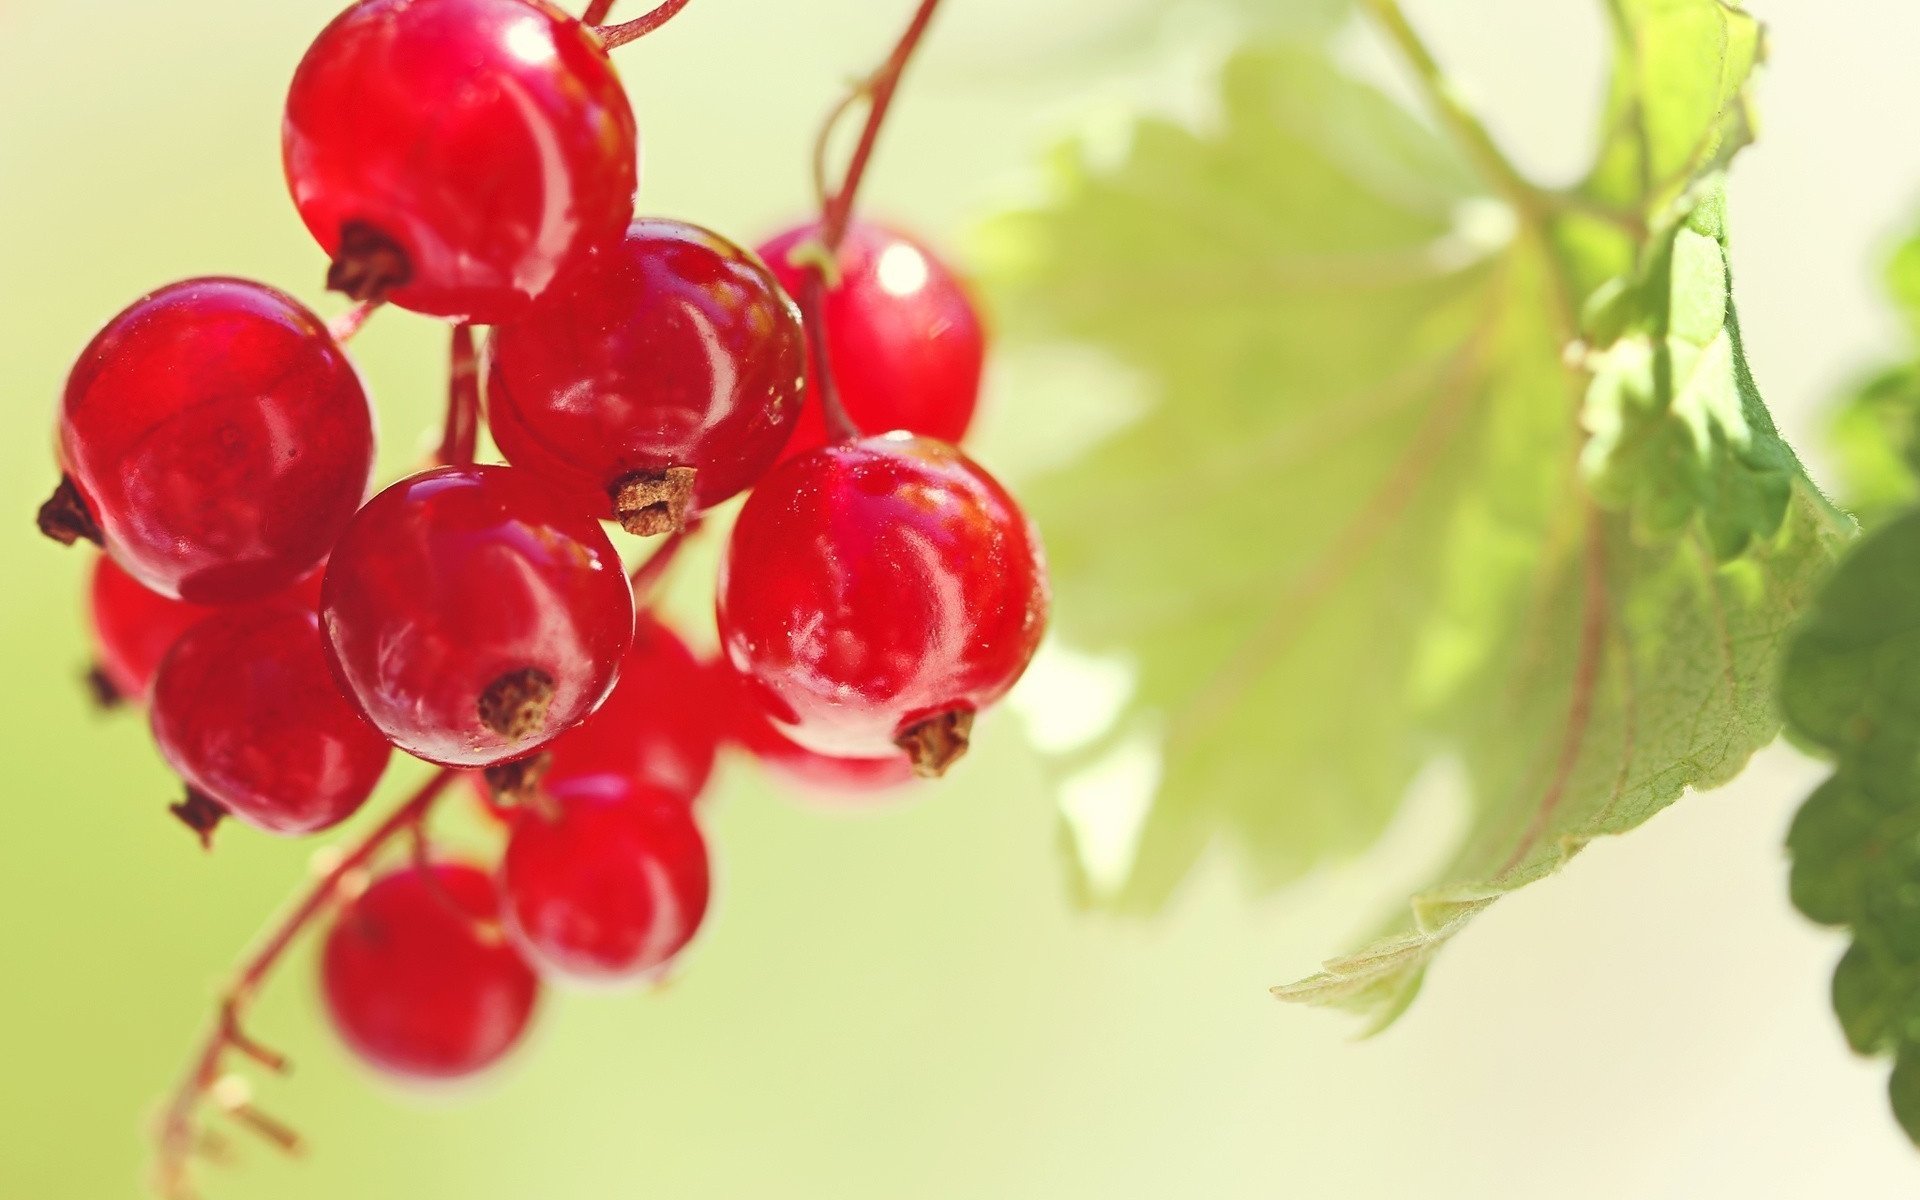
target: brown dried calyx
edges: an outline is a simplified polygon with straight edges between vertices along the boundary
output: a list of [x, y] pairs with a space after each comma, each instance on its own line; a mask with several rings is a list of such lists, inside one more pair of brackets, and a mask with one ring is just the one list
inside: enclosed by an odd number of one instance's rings
[[88, 668], [83, 677], [89, 696], [97, 710], [104, 712], [120, 708], [127, 703], [127, 698], [102, 666], [96, 663]]
[[227, 815], [227, 810], [219, 801], [188, 784], [183, 801], [169, 806], [169, 812], [177, 818], [198, 836], [203, 849], [211, 850], [213, 831]]
[[895, 739], [895, 744], [908, 755], [916, 775], [925, 778], [938, 778], [968, 750], [974, 715], [973, 711], [955, 710], [934, 716], [906, 728]]
[[329, 290], [340, 292], [357, 301], [382, 301], [389, 292], [410, 282], [413, 271], [406, 253], [394, 240], [367, 222], [351, 219], [342, 225], [339, 247], [329, 268], [326, 283]]
[[526, 758], [487, 767], [483, 772], [483, 777], [494, 799], [500, 804], [524, 807], [538, 807], [540, 785], [552, 765], [551, 753], [542, 752]]
[[688, 467], [670, 467], [659, 471], [640, 471], [624, 476], [609, 489], [616, 517], [626, 531], [637, 536], [652, 536], [676, 532], [683, 528], [692, 497], [696, 470]]
[[502, 674], [484, 690], [478, 701], [478, 714], [483, 724], [501, 737], [516, 740], [535, 735], [543, 729], [548, 711], [555, 694], [555, 684], [552, 677], [538, 668], [528, 667]]
[[97, 521], [90, 512], [70, 476], [63, 474], [61, 482], [47, 501], [42, 504], [37, 513], [38, 528], [46, 536], [69, 547], [82, 538], [98, 546], [103, 543], [103, 536]]

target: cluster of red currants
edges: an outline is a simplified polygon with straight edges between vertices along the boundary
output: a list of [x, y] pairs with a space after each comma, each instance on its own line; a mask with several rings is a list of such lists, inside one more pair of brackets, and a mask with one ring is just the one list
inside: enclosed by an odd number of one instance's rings
[[[1037, 536], [1007, 491], [951, 444], [968, 428], [980, 381], [982, 329], [961, 285], [933, 255], [902, 235], [828, 215], [749, 252], [704, 228], [635, 214], [636, 125], [599, 29], [538, 0], [361, 0], [320, 33], [295, 75], [284, 119], [284, 166], [299, 213], [331, 258], [328, 284], [367, 307], [384, 302], [454, 322], [452, 399], [440, 463], [366, 498], [374, 465], [374, 411], [340, 336], [293, 298], [257, 282], [193, 279], [145, 295], [98, 333], [71, 371], [58, 426], [63, 484], [40, 514], [46, 532], [103, 546], [91, 592], [100, 684], [148, 707], [155, 742], [189, 788], [175, 812], [205, 837], [223, 816], [284, 836], [330, 829], [362, 807], [397, 749], [453, 772], [477, 772], [507, 833], [497, 869], [423, 857], [344, 894], [321, 960], [327, 1007], [347, 1043], [373, 1065], [405, 1076], [448, 1077], [484, 1068], [518, 1040], [535, 1002], [538, 976], [643, 980], [662, 971], [698, 929], [709, 899], [709, 863], [694, 804], [728, 742], [818, 787], [882, 787], [941, 772], [965, 747], [973, 714], [1006, 694], [1032, 657], [1046, 621], [1047, 583]], [[705, 661], [643, 605], [667, 554], [714, 508], [745, 492], [717, 581], [718, 657]], [[630, 580], [602, 522], [667, 541]], [[484, 421], [507, 464], [474, 463], [484, 394]], [[469, 325], [490, 328], [477, 363]]]

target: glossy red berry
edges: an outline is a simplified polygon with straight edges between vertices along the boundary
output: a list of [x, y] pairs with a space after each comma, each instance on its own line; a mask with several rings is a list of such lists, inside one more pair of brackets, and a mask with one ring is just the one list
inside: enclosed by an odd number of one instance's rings
[[603, 773], [546, 785], [544, 803], [520, 812], [502, 858], [501, 885], [506, 921], [522, 948], [545, 970], [585, 982], [642, 978], [658, 972], [690, 941], [704, 917], [710, 894], [710, 870], [705, 843], [683, 796], [627, 777]]
[[828, 445], [783, 464], [758, 485], [742, 510], [723, 561], [718, 600], [719, 631], [728, 657], [782, 732], [809, 749], [837, 756], [885, 757], [898, 746], [923, 774], [937, 774], [964, 749], [973, 713], [1001, 697], [1025, 670], [1044, 631], [1049, 594], [1038, 536], [1007, 491], [959, 451], [944, 443], [897, 433]]
[[484, 766], [528, 755], [589, 715], [610, 692], [633, 633], [634, 613], [629, 583], [601, 527], [535, 479], [510, 466], [436, 468], [396, 483], [371, 500], [349, 526], [328, 562], [321, 611], [331, 660], [350, 697], [394, 744], [428, 761], [458, 766]]
[[388, 1074], [421, 1079], [444, 1079], [472, 1074], [495, 1063], [523, 1037], [540, 991], [535, 973], [504, 936], [498, 923], [499, 906], [492, 878], [467, 864], [404, 868], [381, 878], [340, 913], [327, 937], [321, 960], [322, 991], [333, 1025], [350, 1048], [370, 1065]]
[[896, 748], [880, 757], [847, 757], [822, 754], [806, 748], [782, 733], [730, 664], [722, 660], [708, 665], [716, 677], [716, 684], [730, 699], [726, 723], [730, 739], [754, 756], [757, 761], [783, 779], [820, 796], [839, 799], [871, 797], [884, 792], [897, 793], [915, 778], [913, 764], [905, 752]]
[[690, 802], [700, 795], [710, 776], [726, 718], [707, 666], [698, 660], [673, 631], [649, 613], [641, 613], [636, 623], [633, 641], [621, 667], [619, 683], [597, 712], [550, 744], [551, 763], [544, 780], [551, 789], [572, 778], [597, 774], [612, 774], [644, 781]]
[[278, 834], [305, 834], [328, 828], [351, 816], [369, 796], [383, 773], [392, 748], [342, 697], [327, 667], [315, 612], [292, 602], [221, 610], [183, 632], [164, 658], [153, 680], [150, 717], [155, 740], [164, 757], [192, 787], [250, 825]]
[[286, 587], [318, 566], [365, 495], [375, 456], [371, 405], [350, 362], [317, 318], [293, 299], [264, 285], [233, 279], [195, 279], [161, 288], [115, 317], [80, 355], [67, 383], [59, 430], [62, 461], [114, 559], [141, 583], [163, 595], [206, 605], [260, 599]]
[[200, 620], [219, 609], [191, 604], [157, 594], [134, 579], [104, 554], [96, 559], [90, 589], [90, 606], [96, 666], [121, 699], [143, 700], [156, 668], [174, 641]]
[[[981, 320], [964, 284], [930, 249], [898, 231], [858, 220], [849, 226], [839, 251], [840, 283], [826, 292], [824, 305], [828, 350], [840, 399], [856, 427], [873, 432], [902, 430], [957, 444], [967, 431], [978, 401], [984, 360], [984, 335]], [[819, 235], [818, 223], [807, 223], [780, 234], [759, 250], [789, 293], [799, 296], [806, 272], [789, 257], [798, 246]], [[790, 457], [826, 442], [824, 421], [811, 393], [786, 453]]]
[[799, 414], [805, 342], [797, 309], [759, 259], [713, 233], [681, 222], [648, 218], [634, 223], [621, 244], [595, 254], [590, 263], [522, 317], [493, 331], [488, 401], [494, 439], [509, 461], [567, 488], [601, 517], [617, 517], [636, 533], [661, 532], [747, 488], [775, 461]]
[[630, 106], [601, 42], [591, 30], [544, 0], [362, 0], [336, 18], [311, 45], [294, 76], [283, 124], [283, 160], [294, 200], [306, 225], [334, 260], [329, 285], [362, 299], [383, 294], [414, 311], [487, 323], [509, 319], [594, 246], [616, 240], [632, 215], [637, 172], [636, 133]]
[[[143, 701], [154, 674], [164, 656], [178, 638], [205, 617], [224, 610], [218, 607], [197, 605], [159, 595], [132, 578], [107, 555], [96, 557], [90, 589], [90, 608], [96, 666], [119, 699]], [[317, 571], [263, 604], [288, 600], [317, 611], [321, 576]]]

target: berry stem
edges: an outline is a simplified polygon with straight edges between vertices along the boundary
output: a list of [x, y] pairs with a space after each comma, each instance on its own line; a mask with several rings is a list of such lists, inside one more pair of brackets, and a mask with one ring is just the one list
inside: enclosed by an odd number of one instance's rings
[[470, 465], [476, 457], [480, 410], [479, 382], [473, 337], [470, 324], [462, 323], [454, 326], [451, 337], [448, 403], [442, 439], [434, 459], [440, 465]]
[[877, 70], [855, 89], [853, 96], [835, 109], [835, 119], [851, 108], [854, 98], [863, 95], [870, 101], [865, 123], [840, 185], [827, 200], [822, 223], [822, 240], [829, 254], [837, 252], [851, 220], [855, 199], [873, 155], [881, 128], [889, 112], [902, 76], [924, 36], [941, 0], [921, 0], [915, 12], [889, 56]]
[[598, 27], [604, 24], [614, 5], [614, 0], [591, 0], [589, 6], [583, 13], [581, 19], [582, 23], [591, 27]]
[[[192, 1057], [191, 1065], [163, 1109], [158, 1130], [157, 1186], [164, 1196], [186, 1198], [189, 1161], [204, 1140], [194, 1118], [199, 1107], [220, 1083], [228, 1053], [233, 1051], [279, 1073], [288, 1069], [286, 1059], [245, 1034], [241, 1022], [261, 985], [294, 942], [332, 902], [346, 877], [362, 867], [397, 835], [417, 825], [458, 774], [454, 768], [442, 768], [326, 872], [269, 931], [254, 951], [240, 964], [221, 991], [221, 998], [214, 1018]], [[297, 1146], [290, 1130], [248, 1106], [227, 1106], [246, 1125], [284, 1145]]]
[[617, 25], [603, 27], [597, 23], [596, 16], [604, 17], [604, 10], [611, 8], [612, 0], [595, 0], [585, 21], [594, 27], [608, 50], [624, 45], [656, 30], [672, 19], [688, 6], [691, 0], [665, 0], [641, 16]]
[[809, 264], [798, 300], [809, 351], [814, 367], [813, 390], [821, 407], [828, 442], [840, 442], [858, 439], [862, 432], [846, 410], [833, 375], [830, 350], [825, 327], [825, 296], [827, 285], [820, 265]]
[[382, 301], [376, 299], [357, 302], [328, 321], [327, 326], [329, 334], [336, 343], [344, 344], [351, 340], [363, 327], [374, 311], [381, 307]]
[[649, 557], [632, 570], [630, 580], [637, 607], [644, 608], [652, 594], [656, 590], [679, 553], [699, 527], [699, 521], [697, 517], [693, 522], [667, 535]]
[[[822, 203], [819, 243], [812, 253], [795, 257], [808, 273], [798, 298], [814, 366], [815, 387], [830, 442], [858, 438], [861, 432], [846, 411], [834, 380], [825, 328], [825, 297], [834, 261], [851, 222], [856, 199], [902, 77], [931, 22], [941, 0], [920, 0], [911, 19], [885, 61], [832, 108], [814, 145], [813, 178]], [[827, 157], [832, 134], [842, 120], [863, 97], [867, 102], [866, 118], [838, 188], [828, 189]]]
[[[1549, 193], [1527, 178], [1503, 151], [1484, 122], [1449, 81], [1443, 68], [1401, 7], [1400, 0], [1363, 0], [1363, 8], [1405, 65], [1416, 88], [1439, 124], [1517, 217], [1522, 233], [1536, 242], [1552, 267], [1549, 317], [1561, 342], [1570, 344], [1578, 337], [1580, 300], [1579, 291], [1551, 237], [1551, 222], [1566, 206], [1559, 200], [1565, 193]], [[1617, 224], [1634, 218], [1616, 214], [1608, 218]]]
[[1536, 215], [1542, 206], [1539, 190], [1521, 175], [1498, 146], [1487, 129], [1450, 84], [1436, 60], [1402, 10], [1398, 0], [1363, 0], [1363, 6], [1408, 66], [1417, 85], [1437, 117], [1503, 197], [1524, 215]]

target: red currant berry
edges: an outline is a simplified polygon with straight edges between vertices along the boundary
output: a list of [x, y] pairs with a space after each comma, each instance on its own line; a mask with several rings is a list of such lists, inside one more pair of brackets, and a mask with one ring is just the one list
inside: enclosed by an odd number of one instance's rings
[[[96, 559], [89, 595], [96, 666], [119, 699], [143, 700], [157, 667], [175, 641], [202, 619], [222, 609], [188, 603], [162, 596], [141, 585], [105, 554]], [[288, 600], [317, 611], [321, 573], [315, 572], [265, 604]]]
[[509, 466], [437, 468], [401, 481], [374, 497], [347, 527], [328, 564], [321, 611], [330, 658], [350, 697], [394, 744], [428, 761], [457, 766], [484, 766], [528, 755], [595, 711], [612, 688], [635, 625], [631, 592], [616, 553], [599, 525], [535, 479]]
[[823, 446], [779, 467], [757, 486], [740, 513], [724, 558], [718, 594], [719, 627], [726, 654], [783, 733], [809, 749], [830, 755], [878, 758], [903, 749], [921, 774], [937, 774], [964, 750], [974, 712], [1000, 698], [1026, 669], [1044, 630], [1049, 595], [1038, 536], [1007, 491], [954, 447], [928, 439], [891, 434]]
[[689, 942], [703, 919], [709, 901], [710, 873], [706, 845], [683, 797], [627, 777], [603, 773], [547, 785], [543, 803], [523, 811], [514, 824], [503, 859], [501, 885], [506, 921], [527, 954], [546, 971], [585, 981], [640, 979], [656, 973]]
[[218, 609], [167, 598], [146, 588], [104, 554], [96, 560], [89, 594], [96, 666], [120, 698], [143, 700], [156, 668], [174, 642], [192, 626]]
[[724, 721], [708, 670], [669, 627], [644, 612], [637, 621], [632, 645], [622, 665], [618, 684], [600, 710], [551, 744], [551, 765], [545, 777], [549, 789], [580, 776], [607, 773], [639, 779], [691, 802], [701, 793], [711, 774]]
[[327, 666], [314, 611], [288, 602], [227, 609], [207, 617], [178, 637], [154, 677], [150, 718], [158, 749], [193, 789], [249, 824], [275, 834], [305, 834], [331, 827], [354, 813], [373, 791], [390, 757], [390, 746], [342, 697]]
[[168, 286], [141, 299], [110, 322], [83, 352], [68, 379], [60, 427], [61, 456], [84, 505], [104, 536], [105, 547], [131, 575], [156, 592], [198, 604], [226, 604], [262, 598], [289, 585], [318, 566], [365, 496], [375, 456], [372, 411], [355, 369], [318, 319], [290, 297], [263, 285], [232, 279], [196, 279]]
[[662, 533], [752, 485], [776, 459], [799, 413], [805, 355], [799, 312], [758, 258], [714, 234], [682, 222], [650, 219], [635, 222], [620, 245], [602, 251], [523, 317], [493, 331], [488, 403], [493, 437], [508, 460], [572, 491], [602, 517], [615, 517], [636, 534]]
[[326, 939], [321, 961], [322, 990], [332, 1023], [348, 1046], [369, 1065], [395, 1076], [441, 1080], [475, 1073], [495, 1063], [523, 1037], [540, 990], [534, 972], [501, 932], [494, 881], [483, 871], [460, 863], [401, 869], [378, 880], [341, 912]]
[[[825, 293], [824, 306], [828, 351], [840, 400], [857, 428], [879, 432], [900, 430], [957, 443], [967, 431], [977, 404], [983, 368], [984, 338], [982, 324], [964, 284], [928, 248], [901, 233], [857, 220], [849, 226], [838, 253], [840, 284]], [[819, 235], [818, 223], [807, 223], [779, 235], [760, 247], [761, 254], [789, 293], [799, 296], [807, 272], [789, 259], [795, 248]], [[827, 441], [820, 405], [809, 399], [785, 454], [789, 458]]]
[[754, 756], [764, 766], [787, 781], [823, 796], [839, 798], [869, 795], [898, 789], [914, 779], [913, 764], [904, 751], [896, 750], [882, 757], [841, 757], [815, 753], [783, 734], [730, 665], [722, 660], [708, 665], [717, 677], [716, 687], [724, 688], [731, 699], [728, 728], [731, 739]]
[[310, 46], [292, 82], [283, 125], [284, 165], [295, 203], [309, 229], [333, 259], [328, 285], [361, 299], [385, 296], [414, 311], [489, 324], [508, 319], [595, 245], [615, 241], [631, 217], [636, 183], [636, 133], [630, 106], [601, 42], [591, 30], [544, 0], [362, 0], [335, 19]]

